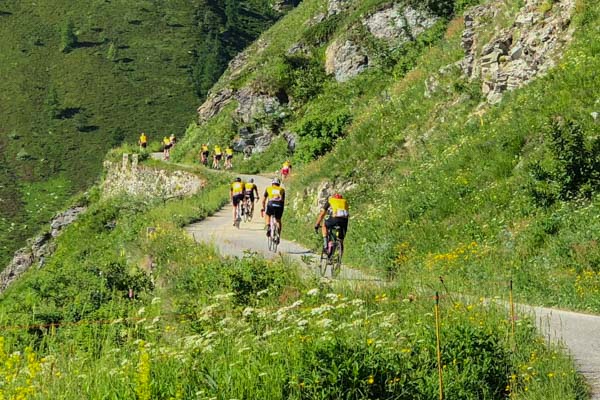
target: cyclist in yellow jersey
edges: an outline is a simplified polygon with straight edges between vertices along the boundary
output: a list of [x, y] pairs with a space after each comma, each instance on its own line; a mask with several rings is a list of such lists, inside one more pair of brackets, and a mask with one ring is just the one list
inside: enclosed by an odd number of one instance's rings
[[321, 210], [318, 216], [314, 228], [317, 233], [321, 227], [321, 223], [326, 216], [325, 222], [322, 227], [323, 245], [325, 250], [328, 248], [328, 230], [336, 226], [340, 226], [340, 233], [339, 238], [343, 247], [343, 241], [347, 232], [349, 215], [347, 202], [340, 194], [336, 193], [330, 197]]
[[169, 160], [170, 156], [170, 149], [172, 146], [172, 144], [169, 138], [165, 136], [163, 139], [163, 150], [164, 160]]
[[[282, 224], [281, 221], [284, 209], [285, 197], [285, 189], [282, 187], [279, 178], [274, 178], [271, 185], [266, 188], [263, 196], [262, 207], [261, 211], [265, 211], [266, 216], [265, 220], [267, 228], [267, 236], [271, 236], [270, 227], [271, 217], [275, 218], [279, 225], [279, 234], [281, 235]], [[266, 210], [264, 209], [266, 204]]]
[[147, 146], [147, 137], [144, 132], [142, 132], [139, 138], [139, 140], [138, 142], [141, 149], [145, 149]]
[[232, 167], [232, 160], [234, 151], [233, 150], [229, 145], [225, 150], [226, 159], [225, 160], [225, 168], [227, 169], [231, 169]]
[[210, 153], [209, 148], [207, 144], [202, 144], [201, 146], [200, 157], [201, 155], [200, 160], [203, 165], [207, 165], [208, 161], [208, 157]]
[[219, 169], [219, 165], [222, 158], [222, 151], [220, 146], [216, 145], [214, 147], [213, 166], [214, 169]]
[[240, 177], [237, 177], [234, 182], [230, 186], [230, 199], [232, 203], [233, 207], [233, 225], [236, 226], [236, 221], [242, 217], [238, 213], [238, 205], [243, 201], [244, 197], [244, 191], [245, 185], [242, 181]]
[[[254, 211], [254, 203], [258, 201], [260, 196], [259, 195], [258, 188], [256, 184], [254, 183], [254, 179], [250, 178], [248, 182], [245, 183], [244, 194], [244, 201], [249, 201], [251, 210], [250, 212], [250, 216], [252, 216]], [[254, 196], [256, 193], [256, 197]]]

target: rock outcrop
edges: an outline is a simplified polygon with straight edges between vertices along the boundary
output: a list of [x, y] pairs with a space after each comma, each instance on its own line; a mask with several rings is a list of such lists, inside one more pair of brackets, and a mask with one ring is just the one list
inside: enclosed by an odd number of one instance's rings
[[226, 88], [215, 93], [211, 93], [205, 101], [197, 110], [200, 122], [206, 121], [218, 114], [233, 98], [234, 92], [232, 89]]
[[0, 294], [13, 282], [17, 279], [32, 266], [37, 263], [40, 267], [44, 265], [45, 259], [54, 252], [54, 246], [53, 239], [58, 236], [65, 228], [75, 222], [81, 213], [85, 211], [86, 207], [75, 207], [69, 209], [62, 213], [60, 213], [53, 218], [50, 224], [50, 230], [41, 234], [28, 242], [27, 246], [17, 251], [11, 261], [7, 266], [0, 274]]
[[325, 69], [327, 74], [333, 74], [335, 78], [338, 82], [345, 82], [367, 69], [369, 65], [369, 58], [364, 50], [349, 40], [335, 41], [326, 49], [326, 60]]
[[189, 196], [195, 194], [204, 186], [204, 182], [195, 175], [182, 171], [177, 171], [171, 172], [160, 169], [154, 169], [146, 167], [139, 167], [137, 164], [137, 155], [133, 155], [131, 164], [128, 157], [125, 153], [122, 164], [113, 163], [109, 161], [105, 161], [106, 176], [102, 185], [102, 193], [103, 197], [109, 197], [121, 194], [125, 194], [133, 196], [147, 197], [167, 199], [169, 198]]
[[575, 0], [555, 1], [548, 10], [544, 0], [527, 0], [526, 4], [519, 12], [512, 26], [499, 32], [488, 42], [482, 46], [479, 42], [478, 30], [489, 18], [495, 18], [499, 8], [495, 6], [494, 2], [472, 8], [465, 15], [465, 30], [462, 37], [462, 44], [466, 54], [462, 67], [464, 73], [469, 79], [482, 79], [482, 92], [489, 103], [500, 102], [503, 92], [521, 87], [533, 79], [551, 68], [566, 43], [571, 39], [572, 33], [569, 28]]
[[344, 12], [351, 5], [352, 1], [353, 0], [329, 0], [327, 10], [328, 8], [327, 15], [328, 17], [331, 16]]
[[434, 25], [438, 18], [430, 14], [425, 11], [416, 9], [409, 5], [405, 6], [399, 3], [397, 3], [371, 15], [363, 21], [363, 25], [367, 28], [372, 35], [387, 42], [396, 47], [406, 42], [414, 40], [420, 34]]

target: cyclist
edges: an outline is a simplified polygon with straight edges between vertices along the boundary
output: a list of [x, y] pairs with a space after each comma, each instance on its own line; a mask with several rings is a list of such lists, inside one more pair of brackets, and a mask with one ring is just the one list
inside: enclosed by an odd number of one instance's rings
[[173, 146], [176, 144], [177, 140], [175, 134], [171, 134], [169, 139], [171, 143], [172, 147]]
[[208, 161], [208, 157], [210, 152], [207, 144], [202, 144], [201, 147], [200, 155], [201, 157], [201, 162], [203, 165], [207, 165]]
[[216, 145], [214, 147], [213, 164], [214, 165], [212, 165], [214, 169], [219, 169], [219, 165], [222, 158], [222, 151], [220, 146]]
[[225, 160], [225, 168], [227, 169], [231, 169], [232, 167], [233, 150], [229, 145], [225, 150], [226, 159]]
[[142, 132], [139, 138], [138, 144], [139, 142], [140, 149], [145, 149], [147, 146], [147, 137], [144, 132]]
[[336, 226], [340, 226], [340, 231], [339, 238], [343, 248], [343, 242], [347, 231], [349, 214], [347, 201], [338, 193], [334, 193], [327, 201], [322, 208], [317, 218], [314, 228], [316, 233], [318, 233], [321, 223], [326, 216], [325, 222], [322, 226], [323, 247], [326, 252], [329, 252], [328, 239], [328, 230], [329, 230]]
[[167, 137], [163, 137], [163, 150], [164, 160], [169, 160], [170, 156], [170, 150], [172, 146], [171, 140]]
[[271, 236], [270, 227], [271, 217], [274, 217], [279, 224], [279, 235], [281, 235], [282, 224], [281, 221], [284, 209], [285, 197], [285, 189], [281, 187], [281, 183], [278, 178], [274, 178], [271, 185], [266, 188], [263, 196], [262, 205], [262, 211], [265, 211], [265, 203], [266, 205], [265, 219], [267, 230], [267, 236]]
[[292, 168], [291, 164], [289, 160], [286, 160], [283, 164], [282, 166], [281, 173], [283, 179], [286, 179], [289, 175], [291, 172], [291, 168]]
[[233, 225], [236, 226], [236, 222], [242, 217], [238, 213], [238, 205], [243, 201], [244, 197], [244, 188], [245, 186], [240, 177], [236, 177], [234, 182], [230, 186], [230, 199], [232, 203], [233, 207]]
[[[254, 179], [250, 178], [248, 182], [245, 183], [245, 193], [244, 201], [249, 201], [250, 203], [250, 216], [253, 216], [254, 208], [254, 203], [258, 201], [260, 196], [259, 195], [258, 189], [256, 184], [254, 183]], [[256, 193], [256, 197], [255, 199], [255, 195]]]

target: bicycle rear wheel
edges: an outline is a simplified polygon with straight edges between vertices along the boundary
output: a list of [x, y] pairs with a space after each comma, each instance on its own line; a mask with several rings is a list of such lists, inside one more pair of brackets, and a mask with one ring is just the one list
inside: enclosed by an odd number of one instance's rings
[[271, 238], [273, 239], [272, 251], [276, 253], [277, 249], [280, 239], [279, 226], [279, 224], [280, 223], [276, 222], [272, 224]]
[[342, 261], [343, 249], [340, 242], [336, 241], [334, 246], [333, 253], [331, 259], [331, 274], [332, 278], [334, 278], [338, 276], [340, 272], [341, 268]]

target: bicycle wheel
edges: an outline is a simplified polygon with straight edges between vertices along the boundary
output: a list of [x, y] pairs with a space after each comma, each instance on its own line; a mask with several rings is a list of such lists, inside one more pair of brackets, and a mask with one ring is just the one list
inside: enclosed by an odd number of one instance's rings
[[272, 247], [272, 251], [276, 253], [277, 249], [280, 239], [279, 226], [278, 222], [276, 222], [272, 224], [272, 228], [271, 235], [273, 243]]
[[343, 251], [341, 244], [338, 239], [335, 243], [331, 259], [331, 275], [333, 279], [338, 276], [340, 272], [341, 268]]
[[322, 277], [325, 277], [327, 272], [327, 267], [329, 263], [329, 259], [325, 251], [322, 250], [320, 259], [318, 263], [319, 272]]

